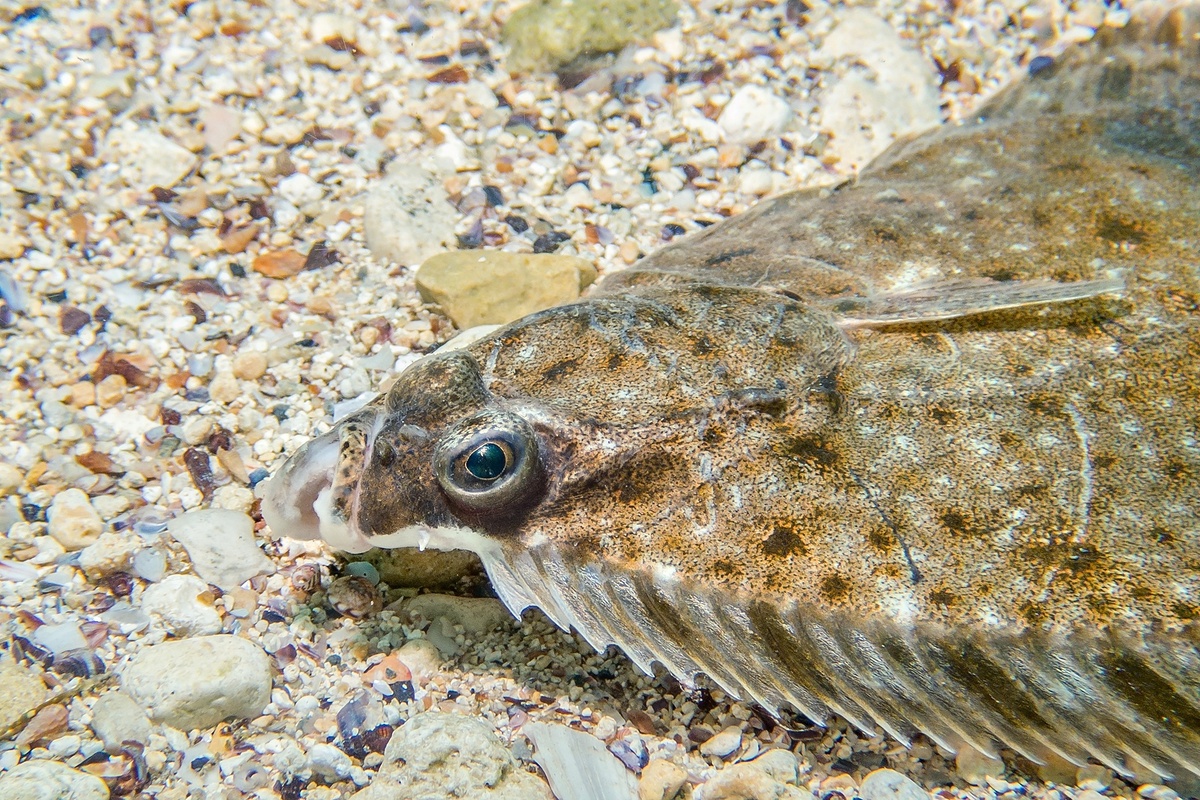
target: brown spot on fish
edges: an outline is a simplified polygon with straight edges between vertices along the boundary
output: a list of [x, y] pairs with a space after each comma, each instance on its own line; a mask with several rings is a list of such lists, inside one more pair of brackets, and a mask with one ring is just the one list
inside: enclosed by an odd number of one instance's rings
[[1098, 236], [1116, 245], [1139, 245], [1146, 242], [1148, 235], [1145, 224], [1138, 220], [1111, 211], [1103, 215], [1099, 221], [1096, 232]]
[[803, 555], [807, 553], [804, 543], [794, 526], [777, 523], [772, 529], [771, 533], [762, 543], [762, 551], [767, 555], [782, 557], [790, 555]]
[[784, 443], [784, 452], [808, 466], [820, 469], [826, 469], [835, 465], [838, 461], [838, 454], [826, 446], [820, 439], [805, 436], [793, 438]]
[[957, 602], [958, 598], [953, 592], [946, 589], [936, 589], [929, 594], [929, 601], [944, 608], [948, 608], [952, 606]]
[[542, 376], [546, 381], [553, 382], [564, 376], [572, 373], [578, 368], [580, 363], [579, 359], [565, 359], [542, 371]]
[[823, 579], [820, 588], [820, 592], [825, 599], [835, 603], [841, 602], [849, 596], [851, 589], [849, 582], [840, 574], [834, 573]]

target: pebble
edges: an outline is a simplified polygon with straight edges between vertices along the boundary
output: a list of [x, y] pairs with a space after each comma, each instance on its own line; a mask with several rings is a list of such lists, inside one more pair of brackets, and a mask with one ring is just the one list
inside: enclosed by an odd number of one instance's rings
[[402, 163], [398, 160], [391, 163], [384, 178], [369, 191], [364, 202], [363, 228], [367, 247], [377, 259], [409, 265], [418, 263], [455, 243], [454, 213], [447, 194], [437, 176], [416, 165]]
[[193, 170], [197, 161], [195, 154], [156, 131], [128, 124], [110, 129], [101, 155], [102, 163], [120, 165], [119, 175], [129, 187], [145, 193], [154, 187], [170, 188], [176, 185]]
[[737, 752], [742, 744], [742, 732], [739, 726], [728, 726], [700, 745], [700, 751], [703, 755], [725, 759]]
[[109, 753], [119, 753], [125, 741], [134, 741], [144, 745], [148, 742], [153, 731], [150, 720], [140, 706], [124, 692], [115, 691], [99, 696], [91, 710], [92, 719], [90, 727]]
[[819, 118], [820, 128], [832, 135], [830, 149], [842, 161], [855, 168], [863, 167], [896, 139], [937, 125], [941, 120], [937, 76], [927, 58], [909, 42], [901, 38], [896, 28], [867, 8], [844, 9], [837, 24], [822, 44], [817, 57], [831, 60], [844, 59], [864, 66], [865, 70], [848, 73], [822, 94]]
[[638, 785], [638, 800], [673, 800], [687, 781], [687, 771], [673, 762], [659, 759], [651, 761], [643, 770]]
[[122, 375], [115, 374], [107, 376], [95, 385], [95, 403], [102, 408], [111, 408], [122, 400], [126, 392], [127, 386], [126, 380]]
[[270, 659], [261, 648], [245, 639], [225, 634], [164, 642], [143, 648], [133, 655], [120, 673], [121, 688], [155, 720], [182, 730], [210, 727], [227, 718], [246, 719], [258, 717], [269, 702], [272, 684]]
[[593, 55], [614, 52], [639, 39], [646, 38], [658, 30], [670, 26], [678, 13], [678, 3], [674, 0], [535, 0], [518, 9], [503, 27], [501, 37], [510, 47], [507, 69], [517, 72], [539, 69], [552, 70], [567, 63], [584, 54]]
[[182, 427], [182, 439], [185, 444], [196, 446], [207, 441], [214, 430], [214, 423], [211, 418], [204, 416], [197, 416], [188, 420]]
[[315, 773], [331, 783], [349, 777], [353, 764], [349, 756], [332, 744], [319, 743], [312, 746], [308, 752], [309, 761]]
[[754, 766], [753, 762], [730, 765], [720, 771], [703, 785], [697, 795], [697, 800], [811, 800], [813, 794], [777, 780], [767, 773]]
[[236, 511], [243, 513], [249, 513], [253, 506], [255, 499], [253, 491], [247, 487], [236, 484], [229, 484], [216, 488], [211, 505], [215, 508]]
[[168, 524], [168, 531], [187, 551], [196, 574], [208, 582], [226, 590], [235, 588], [254, 576], [274, 573], [275, 565], [256, 545], [254, 535], [254, 521], [243, 512], [224, 509], [205, 509], [188, 512], [172, 519]]
[[47, 689], [41, 678], [30, 670], [8, 658], [0, 658], [0, 731], [9, 730], [47, 698]]
[[504, 324], [539, 310], [572, 301], [595, 279], [596, 271], [590, 262], [577, 257], [548, 254], [528, 254], [473, 250], [443, 253], [428, 259], [421, 265], [416, 276], [416, 285], [424, 301], [439, 305], [459, 329], [465, 329], [479, 325]]
[[69, 399], [69, 404], [76, 409], [81, 409], [96, 403], [96, 384], [89, 381], [81, 381], [72, 385], [71, 390], [71, 395]]
[[181, 637], [200, 636], [221, 632], [222, 627], [222, 616], [213, 605], [213, 598], [208, 586], [205, 582], [192, 575], [175, 574], [167, 576], [159, 582], [147, 587], [142, 594], [141, 605], [143, 611], [159, 619], [168, 631]]
[[1103, 792], [1111, 786], [1114, 776], [1113, 771], [1106, 766], [1095, 764], [1089, 764], [1077, 769], [1075, 777], [1075, 784], [1081, 789], [1089, 789], [1099, 792]]
[[[135, 540], [112, 531], [102, 533], [97, 540], [80, 551], [78, 565], [90, 579], [96, 580], [112, 573], [126, 570], [140, 546]], [[93, 505], [99, 504], [93, 500]]]
[[965, 781], [973, 785], [980, 786], [987, 785], [987, 777], [1002, 777], [1005, 771], [1005, 765], [1001, 759], [983, 754], [968, 745], [963, 745], [956, 756], [956, 772]]
[[391, 800], [398, 797], [424, 798], [467, 797], [483, 800], [553, 800], [549, 788], [543, 781], [522, 768], [491, 726], [480, 720], [452, 713], [428, 712], [413, 717], [393, 734], [385, 750], [377, 778], [372, 785], [352, 796], [354, 800]]
[[754, 766], [782, 783], [797, 784], [800, 770], [800, 765], [797, 756], [791, 751], [777, 748], [766, 751], [751, 762]]
[[217, 373], [209, 385], [209, 392], [211, 400], [227, 405], [239, 399], [242, 395], [241, 389], [237, 379], [231, 372], [222, 371]]
[[785, 131], [792, 116], [792, 109], [786, 101], [765, 88], [755, 85], [745, 85], [736, 92], [722, 111], [717, 120], [718, 125], [724, 133], [727, 142], [751, 144], [778, 136]]
[[37, 759], [18, 764], [0, 776], [0, 800], [108, 800], [110, 795], [107, 785], [99, 778], [71, 768], [59, 762]]
[[416, 596], [406, 601], [403, 607], [406, 612], [419, 615], [426, 620], [445, 619], [453, 625], [460, 625], [467, 634], [476, 636], [493, 630], [513, 618], [500, 600], [492, 598], [475, 598], [433, 593], [429, 593]]
[[906, 776], [894, 770], [885, 768], [875, 770], [866, 775], [857, 793], [861, 800], [930, 800], [930, 793]]
[[97, 542], [104, 527], [102, 520], [92, 505], [86, 493], [77, 488], [68, 488], [58, 493], [47, 510], [47, 533], [68, 551], [80, 550]]
[[278, 181], [276, 189], [280, 196], [299, 208], [311, 203], [319, 202], [324, 196], [324, 188], [307, 174], [297, 172]]
[[19, 469], [11, 464], [0, 462], [0, 497], [15, 493], [20, 489], [24, 482], [24, 473]]
[[232, 364], [232, 370], [235, 377], [242, 380], [256, 380], [262, 377], [266, 372], [268, 364], [265, 354], [254, 350], [243, 350], [234, 357]]
[[68, 723], [68, 713], [66, 708], [58, 703], [42, 707], [26, 725], [14, 740], [18, 747], [26, 748], [48, 740], [52, 740], [67, 729]]
[[426, 639], [414, 639], [405, 643], [396, 653], [400, 660], [407, 666], [411, 673], [412, 679], [418, 683], [424, 683], [441, 671], [442, 657], [437, 647]]
[[61, 655], [72, 651], [86, 648], [88, 643], [81, 630], [78, 623], [74, 621], [67, 621], [59, 623], [45, 624], [38, 627], [33, 633], [32, 638], [37, 644], [56, 655]]

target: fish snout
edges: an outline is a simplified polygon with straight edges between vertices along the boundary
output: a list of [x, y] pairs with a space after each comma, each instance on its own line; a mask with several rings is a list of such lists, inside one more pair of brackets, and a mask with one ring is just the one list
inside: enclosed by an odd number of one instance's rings
[[327, 433], [308, 442], [290, 457], [271, 477], [260, 484], [259, 493], [263, 518], [277, 535], [298, 539], [322, 539], [337, 549], [353, 553], [363, 552], [373, 547], [354, 521], [361, 477], [370, 457], [371, 443], [376, 432], [376, 412], [365, 410], [343, 420]]

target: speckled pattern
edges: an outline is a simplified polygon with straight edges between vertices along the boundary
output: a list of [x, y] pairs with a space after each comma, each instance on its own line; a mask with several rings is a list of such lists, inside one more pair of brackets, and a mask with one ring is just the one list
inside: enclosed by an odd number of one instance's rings
[[[1080, 764], [1092, 756], [1120, 770], [1200, 777], [1200, 541], [1198, 272], [1200, 69], [1194, 14], [1181, 12], [1078, 50], [995, 101], [970, 122], [894, 147], [851, 185], [783, 196], [615, 274], [579, 304], [532, 315], [471, 346], [421, 363], [346, 427], [368, 425], [375, 431], [356, 493], [331, 512], [370, 538], [415, 526], [482, 532], [488, 570], [509, 607], [536, 604], [598, 645], [618, 643], [640, 664], [658, 660], [682, 678], [702, 671], [726, 688], [775, 708], [789, 702], [818, 720], [833, 710], [866, 729], [878, 723], [902, 741], [919, 729], [949, 747], [1007, 745], [1036, 760], [1052, 751]], [[507, 436], [525, 444], [535, 462], [516, 489], [498, 482], [497, 503], [458, 503], [428, 466], [447, 439], [468, 444]], [[991, 281], [1000, 287], [1047, 279], [1064, 283], [1120, 277], [1126, 288], [1078, 300], [937, 315], [920, 306]], [[919, 297], [908, 323], [859, 324], [856, 311], [903, 307]]]

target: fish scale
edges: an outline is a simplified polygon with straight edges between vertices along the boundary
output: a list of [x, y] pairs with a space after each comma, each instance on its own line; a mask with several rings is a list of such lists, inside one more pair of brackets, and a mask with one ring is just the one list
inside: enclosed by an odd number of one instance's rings
[[[500, 597], [514, 613], [534, 605], [599, 648], [615, 643], [646, 671], [657, 661], [684, 681], [700, 674], [776, 713], [789, 706], [820, 722], [837, 713], [866, 731], [884, 730], [904, 743], [924, 732], [946, 748], [1013, 749], [1030, 758], [1097, 759], [1126, 775], [1152, 771], [1184, 788], [1200, 780], [1200, 156], [1200, 9], [1148, 5], [1126, 31], [1105, 31], [999, 95], [972, 119], [895, 145], [853, 181], [831, 189], [786, 193], [612, 274], [581, 301], [531, 315], [452, 352], [435, 353], [404, 371], [386, 395], [300, 449], [264, 486], [263, 516], [280, 535], [323, 538], [342, 549], [413, 546], [477, 551]], [[469, 456], [484, 446], [500, 472], [474, 475]]]

